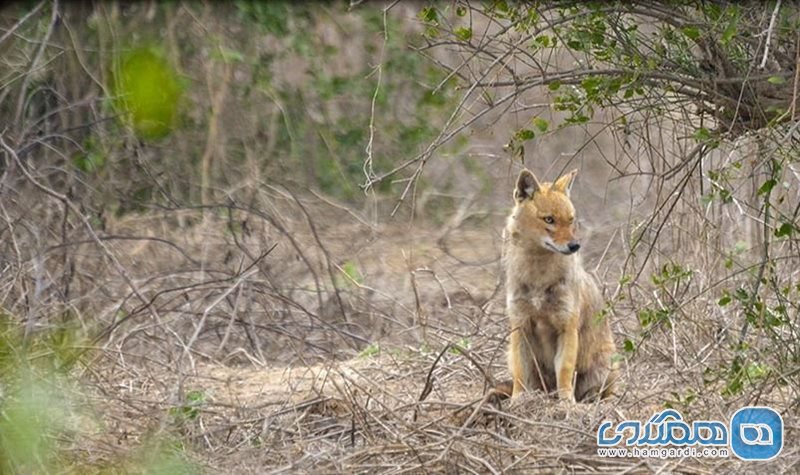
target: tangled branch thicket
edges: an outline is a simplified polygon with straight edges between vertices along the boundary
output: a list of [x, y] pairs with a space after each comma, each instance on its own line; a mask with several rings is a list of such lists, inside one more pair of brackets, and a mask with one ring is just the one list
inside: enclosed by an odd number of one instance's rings
[[[800, 17], [796, 4], [531, 2], [349, 5], [243, 1], [228, 5], [43, 2], [0, 9], [0, 367], [0, 470], [22, 473], [95, 470], [191, 472], [187, 458], [226, 472], [350, 472], [659, 471], [703, 473], [744, 469], [736, 459], [606, 459], [596, 456], [595, 432], [601, 420], [646, 419], [664, 406], [679, 408], [687, 419], [725, 419], [742, 405], [771, 405], [782, 413], [787, 429], [783, 453], [769, 468], [788, 472], [800, 462], [796, 441], [800, 394], [798, 330], [799, 91]], [[491, 389], [504, 375], [506, 339], [499, 234], [520, 160], [547, 178], [570, 166], [581, 168], [574, 198], [586, 224], [585, 260], [602, 284], [624, 374], [622, 392], [610, 402], [570, 406], [539, 393], [501, 404]], [[28, 400], [54, 407], [50, 425]]]
[[[800, 13], [793, 5], [726, 5], [689, 2], [580, 5], [574, 2], [545, 2], [518, 7], [498, 1], [487, 6], [461, 5], [447, 16], [432, 6], [422, 14], [429, 27], [423, 53], [447, 48], [461, 58], [440, 65], [462, 81], [461, 127], [508, 113], [524, 115], [524, 123], [511, 137], [507, 147], [524, 161], [524, 145], [554, 125], [587, 127], [593, 139], [610, 132], [617, 143], [613, 155], [600, 150], [595, 160], [605, 160], [619, 183], [627, 177], [652, 212], [634, 214], [617, 297], [624, 297], [638, 313], [639, 330], [627, 330], [626, 348], [633, 353], [647, 346], [640, 344], [665, 330], [667, 334], [684, 329], [702, 346], [685, 353], [699, 356], [707, 371], [733, 366], [723, 377], [726, 395], [740, 394], [744, 385], [762, 386], [761, 378], [796, 389], [798, 364], [796, 283], [798, 215], [798, 92], [800, 41], [796, 28]], [[545, 93], [551, 101], [533, 105], [532, 95]], [[708, 366], [709, 359], [718, 359], [720, 367]], [[421, 169], [427, 157], [413, 159]], [[566, 162], [586, 159], [577, 154]], [[715, 379], [705, 374], [703, 384]]]

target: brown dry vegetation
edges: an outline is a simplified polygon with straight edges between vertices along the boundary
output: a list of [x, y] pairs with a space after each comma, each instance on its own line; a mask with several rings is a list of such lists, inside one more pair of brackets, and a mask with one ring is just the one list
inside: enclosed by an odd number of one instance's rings
[[[138, 472], [150, 445], [163, 442], [213, 473], [597, 473], [796, 472], [800, 463], [798, 442], [797, 289], [788, 293], [788, 326], [743, 326], [745, 304], [718, 305], [724, 291], [750, 287], [758, 270], [767, 283], [756, 291], [769, 306], [777, 299], [768, 290], [798, 283], [797, 234], [766, 247], [775, 229], [759, 212], [759, 193], [771, 159], [786, 151], [778, 139], [796, 143], [797, 119], [774, 131], [775, 141], [736, 136], [705, 156], [695, 173], [690, 136], [696, 120], [672, 110], [640, 113], [623, 132], [618, 126], [619, 109], [602, 109], [588, 124], [554, 130], [527, 144], [526, 165], [549, 180], [568, 167], [580, 168], [574, 196], [582, 226], [584, 263], [599, 280], [620, 352], [623, 383], [618, 395], [601, 403], [570, 405], [539, 393], [498, 404], [490, 389], [505, 376], [506, 325], [499, 238], [520, 164], [501, 148], [535, 111], [555, 124], [566, 116], [550, 109], [547, 91], [523, 90], [510, 111], [492, 107], [456, 139], [431, 149], [454, 107], [481, 112], [481, 93], [450, 88], [436, 108], [422, 99], [445, 75], [406, 45], [422, 46], [418, 5], [366, 5], [352, 11], [340, 4], [285, 9], [285, 31], [256, 28], [277, 13], [246, 10], [255, 4], [43, 4], [7, 6], [0, 12], [2, 156], [0, 186], [0, 303], [5, 330], [20, 335], [19, 345], [39, 350], [29, 360], [55, 355], [55, 368], [81, 386], [53, 384], [52, 390], [81, 402], [70, 406], [71, 429], [58, 434], [59, 457], [51, 472]], [[771, 463], [751, 465], [736, 459], [606, 459], [596, 456], [596, 430], [602, 420], [645, 420], [667, 405], [681, 410], [686, 419], [726, 419], [743, 405], [768, 405], [781, 411], [786, 429], [783, 453]], [[180, 125], [159, 140], [144, 140], [119, 122], [107, 96], [112, 58], [139, 42], [157, 42], [185, 82]], [[796, 155], [782, 168], [773, 215], [797, 216], [800, 185]], [[720, 183], [706, 173], [741, 161], [744, 171], [729, 178], [730, 200], [700, 200]], [[483, 67], [461, 48], [421, 48], [440, 65]], [[414, 165], [362, 192], [365, 171], [372, 180], [408, 159]], [[0, 403], [11, 398], [12, 370], [0, 384]], [[748, 371], [743, 381], [728, 370], [739, 356]], [[80, 161], [99, 153], [105, 161], [93, 168]]]

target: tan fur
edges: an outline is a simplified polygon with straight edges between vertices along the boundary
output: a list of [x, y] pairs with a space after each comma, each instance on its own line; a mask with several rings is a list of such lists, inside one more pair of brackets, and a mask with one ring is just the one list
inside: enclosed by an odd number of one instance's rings
[[512, 398], [526, 390], [541, 389], [548, 391], [557, 390], [559, 397], [571, 401], [608, 397], [612, 393], [617, 371], [611, 361], [615, 348], [608, 321], [596, 318], [602, 306], [602, 297], [593, 279], [583, 268], [576, 250], [579, 245], [575, 236], [575, 210], [568, 195], [577, 170], [567, 174], [552, 183], [539, 183], [530, 171], [522, 170], [514, 194], [515, 206], [508, 220], [504, 235], [505, 246], [504, 253], [506, 276], [507, 308], [511, 328], [508, 362], [513, 381]]

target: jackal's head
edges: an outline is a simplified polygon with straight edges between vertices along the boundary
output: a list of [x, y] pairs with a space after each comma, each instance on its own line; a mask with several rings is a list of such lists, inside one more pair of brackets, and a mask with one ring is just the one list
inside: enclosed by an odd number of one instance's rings
[[575, 253], [581, 247], [575, 235], [575, 210], [569, 196], [577, 170], [572, 171], [562, 176], [552, 183], [540, 183], [530, 170], [525, 169], [519, 175], [514, 193], [515, 207], [511, 218], [514, 222], [513, 231], [522, 242], [528, 242], [553, 252], [557, 252], [567, 255]]

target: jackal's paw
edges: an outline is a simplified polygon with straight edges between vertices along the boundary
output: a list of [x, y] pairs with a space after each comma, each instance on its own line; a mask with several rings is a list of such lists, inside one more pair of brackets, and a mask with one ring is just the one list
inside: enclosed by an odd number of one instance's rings
[[559, 390], [558, 393], [558, 400], [573, 404], [577, 402], [574, 395], [574, 391], [572, 390], [564, 391], [566, 390]]
[[523, 391], [516, 394], [508, 400], [508, 404], [506, 407], [509, 411], [514, 412], [523, 411], [527, 408], [532, 407], [539, 407], [543, 406], [548, 397], [546, 394], [541, 391]]

